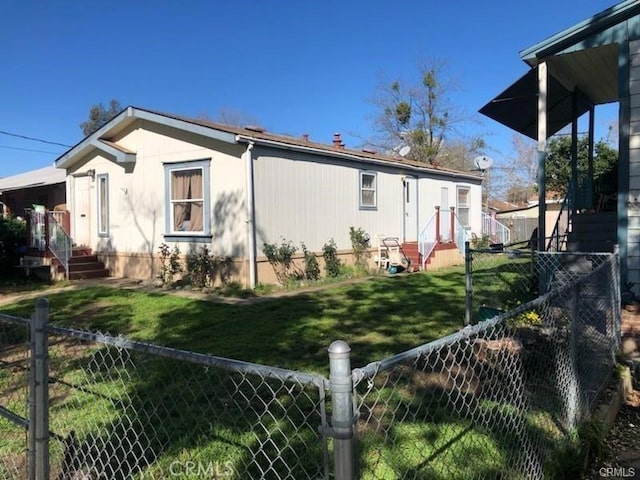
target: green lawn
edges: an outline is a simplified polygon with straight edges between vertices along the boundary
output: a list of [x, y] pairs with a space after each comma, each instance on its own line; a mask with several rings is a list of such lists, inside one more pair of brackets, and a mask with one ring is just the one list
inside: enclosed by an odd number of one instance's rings
[[[173, 461], [202, 462], [205, 468], [223, 470], [230, 464], [235, 474], [228, 478], [316, 478], [322, 475], [322, 443], [318, 430], [321, 420], [318, 388], [241, 373], [234, 373], [136, 352], [52, 336], [50, 340], [51, 386], [51, 430], [62, 440], [74, 432], [76, 451], [90, 452], [108, 478], [168, 478]], [[199, 301], [171, 295], [104, 287], [93, 287], [43, 295], [49, 298], [52, 324], [107, 333], [168, 346], [328, 376], [328, 345], [339, 338], [352, 345], [352, 367], [361, 366], [449, 334], [464, 326], [464, 275], [461, 267], [432, 273], [381, 277], [282, 298], [260, 299], [251, 304], [235, 305]], [[452, 478], [477, 468], [495, 472], [509, 470], [509, 451], [500, 435], [484, 429], [470, 431], [469, 421], [452, 411], [437, 419], [431, 413], [420, 420], [399, 419], [396, 425], [397, 445], [389, 445], [378, 435], [363, 439], [362, 468], [366, 478], [396, 479], [391, 460], [403, 471], [413, 471], [421, 478]], [[420, 399], [405, 396], [406, 388], [383, 386], [370, 405], [376, 413], [388, 403], [396, 405], [391, 416]], [[0, 458], [10, 457], [25, 435], [0, 419]], [[33, 299], [0, 308], [2, 314], [26, 317], [33, 311]], [[460, 458], [460, 450], [469, 452], [475, 442], [482, 446], [456, 471], [441, 470], [454, 458]], [[52, 440], [53, 471], [57, 473], [65, 449], [62, 441]], [[0, 405], [6, 398], [2, 392], [17, 382], [0, 378]], [[181, 478], [202, 478], [202, 471], [190, 475], [181, 470]], [[439, 454], [440, 447], [451, 444], [450, 456]], [[146, 464], [142, 475], [136, 476], [139, 467]], [[424, 464], [426, 453], [434, 458]], [[484, 295], [495, 295], [491, 287]]]
[[[192, 300], [167, 294], [156, 294], [106, 287], [94, 287], [51, 294], [43, 293], [50, 301], [51, 323], [60, 325], [112, 334], [123, 334], [130, 338], [195, 351], [298, 370], [328, 373], [327, 347], [336, 339], [346, 340], [352, 346], [352, 366], [360, 366], [440, 337], [462, 327], [464, 316], [464, 276], [461, 268], [432, 273], [373, 278], [361, 282], [293, 296], [259, 301], [249, 305], [233, 305]], [[34, 300], [27, 300], [0, 308], [0, 313], [28, 317], [33, 310]]]

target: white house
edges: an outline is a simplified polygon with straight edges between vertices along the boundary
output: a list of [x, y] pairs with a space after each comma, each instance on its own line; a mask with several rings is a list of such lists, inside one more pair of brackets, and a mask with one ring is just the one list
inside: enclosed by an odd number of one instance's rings
[[481, 232], [481, 177], [470, 172], [459, 172], [367, 151], [346, 149], [337, 134], [332, 145], [313, 142], [308, 139], [275, 135], [255, 127], [240, 128], [160, 113], [135, 107], [128, 107], [103, 127], [80, 142], [56, 160], [55, 165], [67, 171], [67, 206], [71, 214], [71, 234], [74, 244], [90, 247], [108, 267], [112, 275], [149, 279], [156, 273], [159, 244], [177, 245], [184, 254], [206, 245], [213, 254], [233, 257], [235, 268], [235, 279], [248, 286], [273, 280], [271, 268], [262, 255], [262, 245], [287, 239], [297, 244], [304, 242], [310, 251], [320, 252], [324, 244], [332, 238], [341, 252], [350, 251], [349, 227], [363, 228], [373, 239], [378, 234], [396, 237], [402, 242], [416, 242], [438, 206], [448, 219], [449, 207], [454, 207], [458, 219], [467, 231]]

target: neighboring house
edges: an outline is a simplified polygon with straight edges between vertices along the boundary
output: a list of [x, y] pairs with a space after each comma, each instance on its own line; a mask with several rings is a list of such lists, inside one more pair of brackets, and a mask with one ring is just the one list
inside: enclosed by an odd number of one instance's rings
[[57, 206], [63, 206], [66, 202], [66, 191], [65, 184], [66, 178], [65, 171], [52, 166], [43, 168], [7, 177], [0, 178], [0, 201], [8, 211], [14, 215], [24, 217], [26, 209], [30, 209], [35, 205], [40, 205], [51, 211]]
[[234, 278], [248, 286], [273, 280], [273, 271], [262, 255], [263, 243], [280, 243], [283, 238], [298, 244], [303, 241], [309, 250], [320, 253], [324, 244], [333, 238], [340, 252], [351, 251], [349, 227], [363, 228], [374, 240], [378, 234], [396, 237], [402, 242], [415, 242], [438, 206], [447, 211], [453, 206], [466, 230], [480, 232], [481, 177], [366, 151], [345, 149], [337, 133], [332, 145], [311, 142], [307, 136], [296, 138], [270, 134], [257, 127], [240, 128], [166, 114], [129, 106], [106, 125], [80, 142], [55, 161], [56, 166], [66, 170], [68, 207], [71, 213], [71, 235], [75, 244], [90, 247], [105, 263], [112, 275], [150, 279], [157, 271], [158, 247], [163, 243], [178, 247], [183, 254], [193, 253], [206, 245], [212, 254], [232, 257], [234, 261]]
[[[531, 240], [533, 234], [538, 225], [539, 211], [538, 202], [534, 202], [529, 205], [522, 207], [513, 207], [495, 213], [495, 218], [501, 223], [509, 228], [511, 233], [511, 243], [519, 243]], [[551, 200], [547, 199], [545, 213], [545, 229], [550, 237], [556, 227], [560, 236], [566, 235], [567, 231], [567, 214], [559, 218], [562, 208], [562, 200]]]
[[[568, 193], [571, 219], [571, 233], [567, 249], [586, 251], [610, 251], [616, 243], [620, 249], [622, 285], [630, 285], [634, 293], [640, 294], [640, 70], [640, 3], [636, 0], [626, 0], [582, 22], [544, 40], [520, 53], [521, 59], [531, 68], [526, 74], [481, 109], [482, 113], [537, 141], [539, 146], [539, 178], [545, 178], [544, 165], [546, 141], [551, 136], [570, 124], [573, 144], [577, 143], [579, 117], [589, 113], [589, 138], [593, 149], [595, 105], [618, 102], [619, 156], [616, 185], [603, 190], [589, 173], [592, 169], [593, 152], [586, 172], [578, 170], [575, 155], [571, 162], [571, 180]], [[544, 237], [550, 235], [544, 219], [546, 190], [543, 181], [539, 186], [539, 210], [540, 249], [545, 249]], [[583, 195], [578, 195], [578, 185], [584, 186]]]

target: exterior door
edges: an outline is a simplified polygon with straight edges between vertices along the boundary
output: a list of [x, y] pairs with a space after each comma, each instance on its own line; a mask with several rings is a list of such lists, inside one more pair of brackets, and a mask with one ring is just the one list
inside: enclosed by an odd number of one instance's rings
[[75, 187], [74, 189], [73, 222], [73, 244], [80, 246], [90, 246], [91, 234], [90, 236], [91, 226], [91, 178], [87, 176], [83, 176], [74, 178]]
[[451, 229], [450, 220], [451, 216], [450, 214], [449, 195], [449, 191], [448, 187], [441, 187], [440, 217], [440, 240], [443, 242], [448, 242], [453, 240], [450, 237]]
[[418, 240], [418, 201], [417, 196], [418, 192], [417, 188], [418, 182], [416, 178], [407, 176], [404, 181], [404, 236], [403, 240], [406, 242], [414, 242]]

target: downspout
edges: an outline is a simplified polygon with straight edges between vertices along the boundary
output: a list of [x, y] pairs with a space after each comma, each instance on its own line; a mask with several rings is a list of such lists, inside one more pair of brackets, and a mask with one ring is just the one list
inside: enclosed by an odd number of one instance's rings
[[256, 286], [256, 239], [255, 218], [254, 201], [253, 159], [252, 152], [254, 146], [254, 142], [250, 141], [245, 152], [247, 189], [247, 219], [249, 234], [248, 238], [249, 256], [249, 288], [254, 289]]

